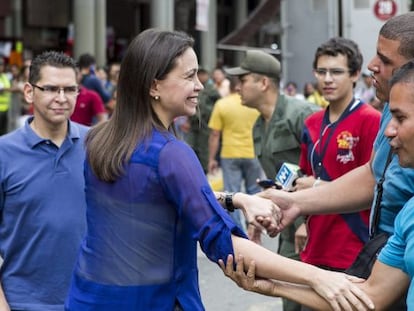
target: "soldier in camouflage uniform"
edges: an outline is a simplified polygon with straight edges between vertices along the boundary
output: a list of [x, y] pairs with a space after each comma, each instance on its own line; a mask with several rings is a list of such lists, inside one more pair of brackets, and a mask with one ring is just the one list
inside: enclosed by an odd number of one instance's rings
[[[227, 74], [239, 76], [241, 82], [239, 91], [243, 102], [246, 106], [257, 109], [261, 113], [253, 128], [253, 135], [255, 152], [268, 179], [274, 179], [279, 169], [284, 162], [298, 164], [300, 155], [301, 134], [305, 118], [314, 112], [320, 110], [319, 106], [294, 98], [279, 93], [280, 71], [280, 63], [275, 57], [262, 51], [252, 50], [247, 52], [245, 58], [239, 67], [227, 69]], [[289, 258], [299, 260], [299, 254], [295, 252], [295, 231], [304, 222], [301, 218], [282, 231], [279, 238], [279, 254]], [[283, 311], [301, 311], [301, 306], [295, 302], [283, 298]]]

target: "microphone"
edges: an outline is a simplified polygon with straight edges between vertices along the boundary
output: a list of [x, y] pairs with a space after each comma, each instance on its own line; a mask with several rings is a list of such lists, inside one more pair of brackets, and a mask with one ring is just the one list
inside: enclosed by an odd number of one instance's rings
[[282, 186], [284, 190], [291, 191], [297, 178], [303, 176], [299, 166], [295, 164], [289, 163], [284, 162], [280, 168], [275, 178]]

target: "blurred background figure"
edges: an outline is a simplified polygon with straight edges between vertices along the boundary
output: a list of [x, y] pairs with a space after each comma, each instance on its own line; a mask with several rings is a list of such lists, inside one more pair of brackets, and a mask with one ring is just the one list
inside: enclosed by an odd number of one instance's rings
[[356, 88], [355, 93], [355, 97], [361, 99], [361, 102], [362, 101], [371, 105], [378, 110], [382, 112], [384, 104], [379, 101], [375, 94], [377, 93], [373, 84], [373, 79], [371, 75], [371, 71], [367, 69], [362, 72], [360, 81], [359, 82]]
[[207, 70], [200, 68], [197, 74], [200, 81], [205, 88], [199, 92], [198, 101], [198, 110], [196, 114], [188, 118], [190, 128], [186, 136], [187, 143], [192, 147], [198, 158], [206, 174], [208, 171], [208, 142], [210, 131], [208, 124], [215, 102], [221, 97], [214, 85]]
[[304, 85], [303, 94], [305, 98], [306, 99], [314, 93], [315, 89], [314, 83], [310, 82], [306, 82]]
[[74, 111], [70, 118], [73, 121], [87, 126], [91, 126], [105, 121], [109, 118], [105, 108], [103, 101], [97, 93], [82, 86], [80, 86], [79, 93], [77, 97]]
[[117, 86], [119, 77], [120, 68], [121, 64], [117, 62], [115, 62], [108, 65], [108, 80], [106, 86], [106, 88], [112, 95], [115, 90]]
[[78, 62], [79, 69], [81, 74], [81, 79], [80, 83], [86, 88], [94, 91], [98, 93], [105, 105], [108, 103], [111, 98], [111, 94], [105, 89], [102, 82], [96, 74], [96, 63], [95, 58], [92, 54], [85, 53], [80, 56]]
[[[231, 93], [217, 101], [214, 106], [208, 125], [211, 131], [208, 142], [209, 151], [208, 170], [208, 174], [214, 174], [221, 165], [225, 192], [237, 192], [244, 191], [249, 194], [253, 194], [258, 192], [262, 189], [256, 182], [257, 179], [261, 179], [264, 175], [259, 161], [255, 155], [254, 150], [252, 131], [255, 122], [260, 114], [258, 110], [242, 105], [241, 98], [236, 89], [239, 83], [239, 78], [234, 76], [229, 79]], [[245, 229], [244, 217], [240, 210], [236, 210], [229, 214], [240, 228]], [[217, 159], [220, 148], [221, 141], [220, 162], [220, 166]]]
[[[91, 126], [106, 121], [108, 118], [108, 114], [105, 103], [109, 103], [112, 97], [110, 93], [105, 88], [105, 84], [108, 79], [108, 76], [104, 67], [96, 68], [95, 59], [91, 54], [84, 54], [79, 57], [77, 76], [77, 80], [79, 84], [79, 93], [77, 97], [74, 111], [70, 118], [73, 121], [87, 126]], [[103, 100], [107, 98], [107, 102]]]
[[294, 81], [290, 81], [285, 85], [284, 89], [284, 93], [285, 95], [293, 97], [299, 99], [305, 99], [304, 95], [297, 92], [297, 85]]
[[118, 62], [114, 62], [110, 64], [109, 65], [107, 71], [108, 72], [108, 76], [106, 82], [104, 86], [107, 91], [111, 94], [111, 98], [107, 104], [106, 103], [106, 107], [108, 114], [108, 116], [111, 116], [115, 108], [116, 100], [116, 90], [118, 82], [120, 69], [121, 64]]
[[323, 97], [322, 92], [318, 83], [315, 83], [313, 92], [306, 98], [306, 100], [319, 106], [323, 108], [327, 108], [329, 104], [329, 102]]
[[11, 82], [9, 76], [6, 71], [4, 59], [0, 57], [0, 135], [6, 134], [8, 132], [9, 116], [8, 118], [9, 111], [8, 113], [11, 103], [11, 92], [10, 94]]
[[223, 69], [221, 68], [215, 68], [213, 72], [213, 79], [215, 88], [216, 88], [220, 95], [222, 97], [226, 96], [230, 94], [230, 82], [228, 78], [227, 78]]
[[98, 77], [102, 84], [105, 89], [107, 89], [107, 86], [109, 82], [108, 79], [108, 75], [107, 71], [105, 67], [100, 66], [98, 67], [97, 67], [95, 71], [96, 77]]
[[12, 99], [12, 104], [14, 112], [13, 115], [15, 119], [14, 122], [15, 122], [14, 127], [16, 128], [22, 126], [27, 118], [32, 114], [31, 105], [25, 101], [23, 92], [24, 84], [28, 82], [30, 69], [30, 62], [29, 65], [24, 65], [20, 68], [17, 66], [11, 66], [12, 70], [13, 76], [11, 83]]
[[176, 134], [176, 135], [178, 138], [183, 140], [187, 140], [187, 135], [189, 132], [191, 127], [187, 116], [179, 116], [181, 117], [177, 117], [174, 121], [174, 123]]

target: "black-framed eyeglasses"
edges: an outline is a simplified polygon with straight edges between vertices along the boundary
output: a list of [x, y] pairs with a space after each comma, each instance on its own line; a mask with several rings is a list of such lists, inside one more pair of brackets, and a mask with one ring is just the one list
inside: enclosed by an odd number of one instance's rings
[[69, 86], [63, 87], [51, 85], [47, 85], [41, 86], [34, 84], [30, 84], [34, 87], [38, 89], [46, 94], [55, 96], [58, 95], [63, 91], [66, 96], [74, 96], [78, 95], [79, 91], [79, 87], [77, 86]]
[[332, 78], [338, 78], [342, 76], [346, 73], [349, 73], [350, 71], [345, 69], [339, 68], [329, 68], [331, 69], [325, 68], [318, 68], [314, 70], [314, 71], [317, 76], [320, 77], [324, 78], [329, 73]]

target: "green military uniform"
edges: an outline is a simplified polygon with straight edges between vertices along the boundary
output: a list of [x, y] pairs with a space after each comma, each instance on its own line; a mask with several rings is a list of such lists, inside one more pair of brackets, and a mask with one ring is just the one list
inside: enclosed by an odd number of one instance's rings
[[[264, 118], [261, 115], [256, 122], [253, 129], [253, 135], [255, 152], [262, 166], [265, 173], [268, 178], [274, 179], [281, 166], [284, 162], [299, 164], [301, 137], [305, 118], [314, 112], [320, 110], [318, 106], [310, 103], [280, 94], [270, 122], [266, 126]], [[299, 255], [295, 253], [294, 241], [294, 237], [296, 230], [303, 222], [303, 218], [299, 217], [294, 223], [281, 232], [279, 239], [279, 254], [289, 258], [300, 260]], [[299, 304], [283, 299], [284, 306], [284, 310], [300, 310], [301, 306]]]
[[220, 97], [220, 95], [213, 85], [210, 83], [206, 83], [203, 90], [199, 94], [198, 98], [199, 106], [198, 104], [199, 110], [195, 115], [189, 118], [191, 128], [186, 138], [187, 143], [192, 147], [198, 158], [205, 172], [209, 171], [208, 170], [208, 158], [209, 154], [208, 145], [210, 130], [208, 126], [209, 119], [215, 103]]

